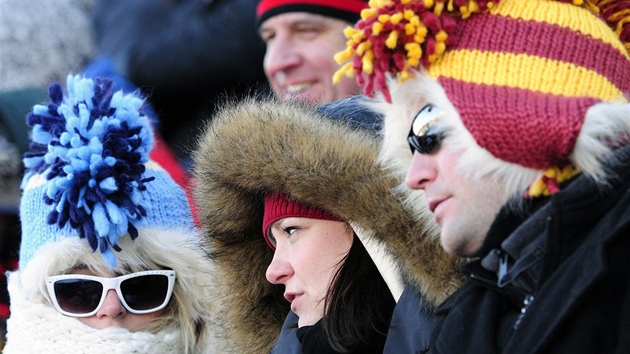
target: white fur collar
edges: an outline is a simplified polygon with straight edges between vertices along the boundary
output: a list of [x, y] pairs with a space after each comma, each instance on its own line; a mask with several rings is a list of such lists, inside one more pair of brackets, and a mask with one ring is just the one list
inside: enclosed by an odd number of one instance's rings
[[11, 316], [7, 322], [7, 342], [3, 352], [7, 354], [22, 353], [154, 353], [183, 353], [184, 349], [180, 331], [173, 327], [168, 327], [156, 333], [138, 332], [131, 332], [123, 328], [115, 327], [99, 330], [89, 327], [76, 319], [64, 316], [58, 313], [51, 305], [29, 301], [23, 292], [21, 273], [17, 271], [9, 275], [9, 282], [8, 286], [11, 297]]

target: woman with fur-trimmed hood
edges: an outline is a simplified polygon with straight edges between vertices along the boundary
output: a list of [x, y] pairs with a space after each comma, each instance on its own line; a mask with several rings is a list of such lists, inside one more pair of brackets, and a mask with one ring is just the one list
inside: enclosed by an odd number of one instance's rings
[[26, 173], [23, 180], [20, 214], [22, 233], [18, 270], [9, 274], [8, 286], [12, 307], [4, 353], [189, 353], [225, 352], [219, 328], [213, 323], [214, 297], [212, 293], [214, 270], [195, 229], [186, 194], [164, 169], [148, 158], [153, 139], [148, 120], [141, 112], [143, 101], [136, 96], [112, 92], [110, 80], [97, 78], [93, 80], [69, 75], [66, 95], [60, 85], [54, 83], [49, 90], [51, 101], [45, 105], [36, 105], [26, 119], [31, 128], [31, 152], [25, 155]]
[[[218, 267], [223, 315], [230, 340], [239, 352], [252, 353], [301, 351], [299, 347], [283, 346], [295, 336], [296, 319], [283, 295], [284, 287], [272, 284], [265, 278], [265, 272], [274, 257], [274, 252], [266, 243], [262, 228], [266, 195], [277, 193], [329, 212], [350, 225], [369, 253], [397, 303], [392, 322], [396, 320], [396, 312], [410, 310], [427, 319], [427, 326], [406, 332], [426, 331], [421, 336], [428, 337], [431, 326], [426, 312], [446, 298], [461, 283], [457, 273], [458, 261], [443, 252], [437, 239], [437, 230], [423, 210], [417, 208], [419, 195], [395, 188], [399, 183], [389, 170], [376, 162], [380, 146], [380, 138], [373, 128], [380, 125], [379, 118], [364, 107], [360, 99], [352, 98], [320, 107], [320, 112], [292, 103], [252, 99], [228, 105], [212, 118], [194, 155], [195, 197], [203, 230]], [[403, 339], [395, 336], [401, 325], [392, 324], [384, 351], [400, 349]]]

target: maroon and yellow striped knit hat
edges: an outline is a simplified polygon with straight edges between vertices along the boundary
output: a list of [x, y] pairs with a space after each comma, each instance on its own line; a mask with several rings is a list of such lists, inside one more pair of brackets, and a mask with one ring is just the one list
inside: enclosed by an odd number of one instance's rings
[[268, 18], [287, 12], [308, 12], [339, 19], [353, 24], [359, 20], [361, 11], [369, 6], [366, 0], [261, 0], [257, 6], [256, 19], [256, 25], [257, 27]]
[[345, 30], [349, 41], [348, 49], [335, 57], [340, 64], [352, 59], [334, 75], [337, 81], [342, 74], [355, 75], [367, 94], [373, 94], [375, 89], [382, 91], [386, 100], [391, 102], [386, 84], [386, 75], [395, 75], [402, 82], [423, 66], [431, 77], [440, 83], [459, 114], [465, 126], [480, 146], [499, 159], [540, 170], [566, 165], [582, 125], [587, 109], [598, 102], [625, 102], [630, 91], [630, 1], [614, 1], [576, 0], [572, 1], [532, 0], [473, 1], [465, 0], [372, 0], [355, 27]]

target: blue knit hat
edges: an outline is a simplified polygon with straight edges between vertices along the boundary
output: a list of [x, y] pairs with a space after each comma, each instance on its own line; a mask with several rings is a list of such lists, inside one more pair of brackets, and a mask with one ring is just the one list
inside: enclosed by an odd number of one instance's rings
[[137, 237], [139, 228], [153, 228], [192, 231], [193, 221], [185, 193], [159, 165], [149, 159], [153, 138], [149, 120], [142, 112], [143, 100], [132, 94], [126, 95], [121, 91], [112, 93], [112, 80], [100, 78], [91, 79], [69, 75], [67, 79], [67, 96], [57, 82], [49, 87], [50, 104], [36, 105], [26, 118], [28, 126], [32, 127], [30, 151], [24, 155], [25, 175], [22, 182], [23, 193], [20, 206], [20, 215], [22, 226], [22, 240], [20, 252], [20, 269], [24, 268], [39, 248], [46, 244], [59, 241], [67, 237], [79, 237], [85, 240], [94, 252], [98, 250], [111, 268], [116, 265], [115, 251], [121, 251], [117, 241], [128, 234], [133, 240]]

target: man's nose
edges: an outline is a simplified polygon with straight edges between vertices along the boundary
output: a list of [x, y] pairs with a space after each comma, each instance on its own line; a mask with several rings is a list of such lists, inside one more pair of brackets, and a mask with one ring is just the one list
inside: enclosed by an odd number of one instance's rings
[[[286, 71], [299, 65], [301, 61], [301, 58], [297, 49], [292, 41], [285, 36], [281, 36], [279, 35], [274, 38], [272, 43], [268, 44], [264, 60], [264, 69], [269, 79], [275, 78], [278, 74]], [[285, 82], [280, 82], [282, 86]]]
[[425, 189], [426, 184], [434, 180], [437, 175], [437, 170], [435, 167], [433, 155], [422, 154], [414, 151], [409, 169], [406, 176], [406, 185], [412, 189]]

